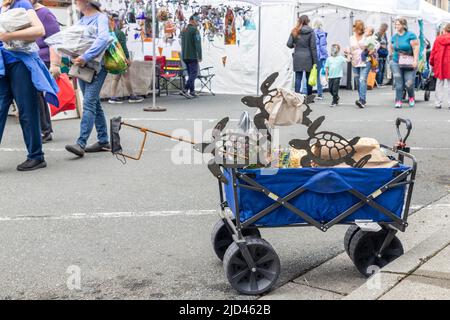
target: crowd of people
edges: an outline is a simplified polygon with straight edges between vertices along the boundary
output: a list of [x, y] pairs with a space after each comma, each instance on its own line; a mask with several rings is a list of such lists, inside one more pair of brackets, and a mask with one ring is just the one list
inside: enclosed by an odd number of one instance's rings
[[[405, 93], [407, 94], [407, 102], [409, 107], [414, 107], [416, 102], [415, 95], [416, 76], [418, 71], [420, 51], [420, 44], [417, 35], [409, 31], [408, 22], [405, 18], [398, 18], [395, 22], [395, 33], [388, 39], [388, 24], [382, 23], [376, 33], [372, 26], [366, 26], [362, 20], [355, 20], [353, 27], [353, 34], [349, 40], [349, 47], [342, 50], [340, 44], [331, 44], [331, 50], [328, 54], [327, 34], [323, 29], [323, 24], [321, 18], [314, 21], [312, 29], [308, 16], [302, 15], [290, 34], [287, 44], [288, 48], [294, 49], [293, 56], [293, 69], [295, 73], [295, 92], [312, 95], [313, 89], [309, 81], [312, 70], [317, 70], [318, 75], [314, 75], [318, 80], [324, 73], [332, 101], [330, 106], [335, 107], [339, 102], [339, 90], [344, 71], [351, 62], [355, 90], [359, 93], [355, 105], [364, 110], [367, 103], [368, 79], [370, 73], [375, 74], [375, 82], [378, 87], [382, 87], [385, 82], [388, 66], [392, 75], [390, 84], [394, 83], [395, 93], [394, 108], [403, 108]], [[450, 57], [450, 48], [448, 44], [450, 37], [450, 25], [446, 25], [436, 39], [429, 61], [437, 80], [436, 91], [436, 108], [441, 108], [444, 100], [443, 94], [450, 75], [450, 67], [447, 63]], [[317, 99], [322, 101], [324, 88], [322, 81], [317, 81]], [[304, 82], [303, 76], [307, 76]], [[302, 87], [305, 82], [306, 88]]]
[[[389, 40], [387, 34], [388, 26], [382, 23], [377, 32], [360, 20], [355, 21], [349, 47], [342, 50], [339, 44], [328, 46], [326, 33], [321, 20], [316, 20], [311, 28], [308, 16], [302, 14], [290, 35], [286, 45], [293, 50], [293, 69], [295, 73], [295, 92], [301, 92], [306, 81], [305, 94], [312, 97], [313, 87], [309, 80], [313, 72], [317, 72], [317, 78], [324, 77], [332, 98], [331, 107], [339, 104], [339, 90], [346, 66], [351, 63], [358, 98], [355, 103], [360, 108], [365, 108], [367, 101], [367, 82], [369, 74], [375, 72], [378, 85], [383, 85], [388, 64], [391, 71], [396, 94], [395, 107], [402, 108], [405, 91], [408, 96], [408, 107], [415, 107], [415, 78], [419, 61], [419, 41], [416, 35], [409, 31], [406, 19], [400, 18], [395, 21], [395, 33]], [[52, 140], [52, 125], [47, 103], [58, 106], [58, 87], [56, 81], [61, 75], [61, 56], [46, 44], [45, 40], [60, 31], [60, 25], [52, 12], [37, 0], [3, 0], [0, 15], [12, 9], [24, 8], [31, 23], [27, 28], [12, 32], [0, 32], [0, 143], [3, 134], [9, 109], [14, 100], [18, 108], [19, 119], [28, 153], [26, 161], [17, 166], [18, 171], [29, 171], [46, 167], [42, 144]], [[94, 0], [75, 0], [76, 5], [82, 16], [77, 25], [93, 27], [96, 31], [96, 38], [91, 47], [83, 54], [72, 59], [72, 64], [77, 67], [84, 67], [107, 50], [113, 37], [120, 43], [126, 57], [127, 69], [114, 77], [112, 84], [112, 96], [108, 101], [115, 104], [124, 102], [117, 95], [119, 80], [123, 80], [128, 91], [130, 103], [143, 102], [143, 97], [136, 96], [131, 85], [129, 68], [131, 61], [127, 46], [126, 39], [117, 16], [102, 12], [100, 3]], [[103, 63], [90, 82], [78, 78], [78, 84], [83, 96], [83, 112], [81, 117], [79, 137], [74, 143], [66, 146], [67, 151], [82, 158], [85, 154], [110, 150], [107, 122], [100, 98], [100, 93], [108, 73]], [[199, 17], [194, 14], [181, 33], [182, 59], [187, 67], [188, 79], [180, 93], [188, 99], [196, 98], [195, 85], [202, 56], [201, 38], [199, 30]], [[436, 79], [436, 108], [442, 108], [445, 99], [444, 92], [450, 81], [450, 23], [437, 38], [429, 58]], [[3, 42], [16, 41], [36, 41], [40, 52], [26, 52], [6, 50]], [[317, 99], [324, 99], [324, 82], [317, 81]], [[86, 145], [95, 127], [97, 134], [97, 143]]]

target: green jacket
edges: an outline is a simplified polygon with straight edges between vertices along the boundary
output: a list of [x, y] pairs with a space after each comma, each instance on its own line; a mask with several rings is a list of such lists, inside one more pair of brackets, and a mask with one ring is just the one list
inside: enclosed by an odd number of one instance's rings
[[196, 27], [190, 24], [186, 28], [182, 33], [181, 38], [182, 46], [181, 44], [182, 52], [182, 60], [202, 60], [202, 56], [201, 39], [200, 33]]
[[114, 32], [124, 52], [127, 59], [131, 58], [130, 57], [129, 52], [127, 46], [127, 39], [125, 34], [122, 30], [118, 29], [117, 28]]

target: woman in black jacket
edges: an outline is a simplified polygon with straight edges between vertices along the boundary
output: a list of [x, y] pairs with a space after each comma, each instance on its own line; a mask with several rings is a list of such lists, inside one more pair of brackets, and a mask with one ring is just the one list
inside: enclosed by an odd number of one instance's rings
[[[298, 20], [297, 26], [291, 32], [287, 45], [289, 48], [294, 49], [293, 58], [293, 69], [295, 73], [295, 92], [300, 93], [302, 80], [303, 76], [303, 72], [306, 72], [306, 80], [308, 83], [310, 74], [314, 64], [317, 64], [317, 54], [316, 39], [314, 31], [309, 25], [310, 21], [307, 15], [302, 15]], [[307, 83], [307, 94], [311, 96], [313, 88]]]

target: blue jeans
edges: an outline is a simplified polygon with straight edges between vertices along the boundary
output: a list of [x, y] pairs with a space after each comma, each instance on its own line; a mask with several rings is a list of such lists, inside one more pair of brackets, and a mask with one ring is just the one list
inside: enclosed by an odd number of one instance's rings
[[403, 101], [403, 95], [405, 89], [411, 99], [415, 97], [414, 85], [415, 81], [416, 70], [406, 70], [400, 68], [397, 62], [393, 61], [391, 63], [391, 68], [394, 80], [395, 86], [396, 96], [395, 101]]
[[367, 100], [366, 101], [367, 91], [367, 81], [368, 75], [371, 69], [371, 64], [369, 63], [364, 67], [353, 67], [354, 78], [355, 84], [357, 88], [359, 96], [359, 101], [363, 102], [365, 104]]
[[40, 122], [39, 99], [38, 92], [32, 82], [30, 72], [23, 62], [17, 62], [5, 65], [6, 76], [0, 77], [0, 144], [2, 139], [3, 134], [6, 123], [8, 111], [14, 98], [19, 110], [19, 119], [28, 153], [27, 159], [40, 161], [44, 159], [44, 154], [42, 150], [42, 142]]
[[317, 84], [317, 92], [318, 96], [323, 96], [323, 88], [320, 80], [321, 76], [321, 71], [325, 64], [326, 60], [326, 59], [324, 60], [319, 60], [317, 67], [318, 71], [317, 78], [318, 79]]
[[185, 90], [189, 91], [191, 93], [195, 93], [195, 80], [197, 79], [199, 72], [199, 64], [198, 60], [192, 60], [188, 59], [183, 61], [185, 62], [187, 68], [188, 78], [185, 85]]
[[101, 144], [106, 144], [109, 142], [106, 118], [101, 105], [100, 96], [100, 92], [104, 83], [107, 73], [103, 68], [99, 73], [95, 75], [94, 80], [90, 84], [79, 79], [79, 85], [84, 97], [83, 108], [83, 114], [80, 126], [80, 136], [77, 142], [82, 148], [85, 148], [88, 140], [95, 124], [98, 142]]
[[379, 70], [377, 74], [376, 79], [378, 85], [383, 85], [385, 72], [386, 68], [386, 60], [385, 58], [381, 58], [378, 60], [379, 64]]
[[[299, 71], [295, 73], [295, 92], [297, 93], [301, 93], [302, 82], [303, 78], [303, 72], [305, 71]], [[306, 77], [307, 91], [307, 95], [311, 95], [313, 93], [313, 89], [308, 83], [310, 72], [306, 72]]]

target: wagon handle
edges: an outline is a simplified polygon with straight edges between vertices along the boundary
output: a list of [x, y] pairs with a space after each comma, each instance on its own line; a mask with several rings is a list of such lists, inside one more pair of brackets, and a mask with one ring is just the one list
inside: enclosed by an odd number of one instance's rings
[[[410, 120], [408, 119], [397, 118], [395, 123], [397, 132], [397, 134], [399, 141], [400, 147], [404, 147], [406, 146], [406, 142], [408, 138], [410, 135], [412, 128], [412, 124]], [[402, 123], [405, 124], [407, 131], [406, 135], [403, 137], [400, 131], [400, 127]]]
[[[198, 145], [195, 141], [180, 137], [176, 137], [163, 132], [161, 132], [146, 128], [137, 126], [124, 122], [121, 117], [116, 117], [111, 119], [111, 142], [112, 146], [111, 151], [114, 155], [119, 155], [125, 158], [131, 159], [136, 161], [140, 160], [143, 154], [147, 138], [148, 133], [150, 133], [172, 139], [181, 142], [187, 143], [193, 145]], [[144, 134], [138, 153], [136, 156], [129, 155], [124, 153], [120, 144], [120, 136], [119, 132], [122, 126], [130, 127], [138, 130]], [[234, 153], [225, 151], [224, 155], [232, 156], [236, 156], [247, 161], [248, 157], [244, 156], [236, 155]]]

